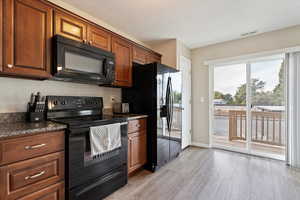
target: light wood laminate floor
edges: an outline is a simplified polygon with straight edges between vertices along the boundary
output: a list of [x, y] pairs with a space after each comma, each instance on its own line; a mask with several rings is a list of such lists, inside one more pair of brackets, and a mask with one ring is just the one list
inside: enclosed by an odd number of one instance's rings
[[130, 178], [128, 184], [105, 199], [106, 200], [300, 200], [300, 170], [293, 169], [286, 166], [284, 162], [220, 150], [208, 149], [203, 149], [192, 147], [182, 152], [180, 156], [155, 173], [144, 171], [137, 173], [134, 177]]

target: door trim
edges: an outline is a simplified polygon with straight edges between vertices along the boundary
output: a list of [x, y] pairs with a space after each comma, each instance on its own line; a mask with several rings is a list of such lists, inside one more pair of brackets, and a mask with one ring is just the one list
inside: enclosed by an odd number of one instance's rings
[[[190, 122], [187, 123], [190, 123], [190, 130], [187, 130], [188, 137], [187, 146], [183, 147], [183, 143], [181, 141], [181, 149], [185, 149], [187, 147], [192, 145], [193, 144], [192, 139], [193, 131], [192, 126], [193, 128], [192, 118], [193, 114], [192, 103], [192, 73], [192, 63], [190, 59], [184, 56], [180, 56], [180, 62], [181, 80], [182, 84], [181, 85], [181, 92], [183, 95], [183, 82], [184, 82], [182, 70], [182, 63], [184, 62], [188, 63], [189, 66], [188, 67], [190, 71], [191, 72], [187, 72], [190, 73], [191, 82], [190, 85], [191, 85], [190, 92], [190, 104], [189, 102], [190, 110]], [[181, 140], [183, 140], [183, 131], [182, 129], [181, 132]], [[188, 109], [184, 108], [181, 113], [182, 117], [184, 112], [186, 111], [183, 111]], [[182, 128], [183, 130], [183, 118], [181, 120], [182, 124]], [[184, 107], [183, 103], [182, 106], [183, 107]], [[182, 98], [183, 100], [183, 97]]]

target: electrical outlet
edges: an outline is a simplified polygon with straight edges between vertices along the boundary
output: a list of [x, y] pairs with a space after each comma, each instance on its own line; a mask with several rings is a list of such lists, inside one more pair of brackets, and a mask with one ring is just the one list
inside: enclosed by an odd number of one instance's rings
[[111, 102], [115, 102], [116, 98], [113, 96], [111, 96]]

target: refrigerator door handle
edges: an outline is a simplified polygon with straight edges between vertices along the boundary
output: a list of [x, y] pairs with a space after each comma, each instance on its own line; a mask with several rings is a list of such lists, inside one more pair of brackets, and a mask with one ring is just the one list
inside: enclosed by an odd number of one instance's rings
[[170, 106], [171, 102], [171, 79], [169, 76], [167, 84], [166, 98], [166, 102], [167, 116], [167, 123], [168, 131], [170, 131], [171, 127], [170, 120], [172, 119], [170, 118], [171, 112]]
[[170, 101], [171, 99], [170, 108], [170, 130], [168, 131], [171, 131], [173, 122], [174, 105], [174, 96], [173, 92], [172, 81], [170, 77]]

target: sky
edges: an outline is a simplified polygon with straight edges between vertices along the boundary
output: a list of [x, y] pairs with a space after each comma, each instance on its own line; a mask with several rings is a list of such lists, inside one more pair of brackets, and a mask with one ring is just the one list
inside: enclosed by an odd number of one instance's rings
[[[229, 93], [234, 95], [238, 87], [246, 82], [246, 64], [238, 64], [234, 65], [231, 65], [216, 67], [214, 71], [214, 91], [218, 91], [224, 94]], [[264, 91], [272, 91], [279, 82], [279, 73], [282, 60], [272, 60], [270, 61], [264, 61], [253, 63], [251, 65], [251, 79], [256, 78], [265, 82], [266, 82]]]

